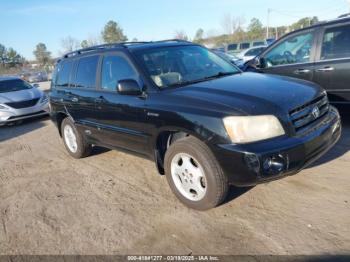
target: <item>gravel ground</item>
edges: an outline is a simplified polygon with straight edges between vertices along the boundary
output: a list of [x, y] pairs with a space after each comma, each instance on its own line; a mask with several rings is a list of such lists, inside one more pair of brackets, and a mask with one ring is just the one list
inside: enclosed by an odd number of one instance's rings
[[[350, 254], [350, 120], [345, 121], [342, 139], [332, 150], [313, 166], [294, 176], [248, 189], [232, 188], [227, 202], [219, 207], [205, 212], [192, 211], [180, 204], [171, 192], [164, 177], [157, 174], [154, 163], [144, 159], [117, 151], [111, 151], [95, 148], [93, 156], [77, 161], [68, 156], [53, 124], [46, 117], [38, 120], [29, 120], [18, 126], [0, 127], [0, 254], [188, 254], [338, 254]], [[43, 83], [40, 88], [46, 89], [49, 84]]]

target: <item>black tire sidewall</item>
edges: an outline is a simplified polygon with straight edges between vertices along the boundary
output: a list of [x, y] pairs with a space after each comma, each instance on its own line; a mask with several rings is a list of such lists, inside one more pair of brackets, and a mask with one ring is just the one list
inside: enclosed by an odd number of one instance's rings
[[[78, 159], [79, 158], [85, 157], [87, 154], [87, 149], [90, 145], [87, 144], [82, 136], [77, 129], [74, 123], [71, 119], [67, 117], [62, 121], [61, 130], [62, 137], [64, 145], [68, 153], [73, 157]], [[76, 137], [77, 146], [77, 150], [76, 152], [72, 152], [67, 145], [65, 138], [64, 131], [65, 126], [66, 126], [69, 125], [72, 129]]]
[[[224, 176], [220, 167], [212, 153], [208, 151], [210, 150], [205, 144], [198, 140], [185, 138], [176, 142], [170, 146], [166, 153], [165, 160], [165, 171], [167, 180], [169, 185], [173, 192], [182, 203], [191, 208], [199, 210], [206, 210], [214, 207], [218, 205], [224, 197], [221, 195], [220, 191], [223, 191], [222, 194], [226, 195], [226, 189], [220, 189], [221, 186], [218, 182], [218, 176], [224, 177]], [[197, 201], [192, 201], [187, 198], [180, 193], [176, 187], [172, 177], [171, 170], [171, 162], [174, 156], [179, 153], [185, 153], [193, 157], [201, 166], [205, 174], [206, 182], [207, 189], [205, 195], [201, 200]], [[199, 145], [200, 142], [203, 145]]]

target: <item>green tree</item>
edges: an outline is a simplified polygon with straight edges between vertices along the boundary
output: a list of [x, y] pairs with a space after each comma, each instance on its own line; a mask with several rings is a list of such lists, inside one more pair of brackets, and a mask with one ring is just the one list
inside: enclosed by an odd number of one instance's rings
[[249, 25], [248, 24], [247, 32], [247, 36], [250, 40], [254, 40], [263, 38], [263, 26], [259, 19], [255, 18], [252, 18]]
[[21, 57], [13, 48], [9, 48], [6, 53], [7, 60], [9, 64], [13, 64], [11, 65], [17, 64], [21, 62]]
[[33, 52], [34, 56], [35, 56], [38, 63], [42, 66], [44, 66], [50, 63], [51, 59], [51, 52], [48, 51], [46, 45], [43, 43], [39, 43], [36, 45], [36, 49]]
[[6, 49], [4, 45], [0, 44], [0, 62], [3, 66], [6, 60]]
[[87, 40], [83, 40], [81, 43], [81, 47], [84, 48], [90, 47], [89, 46], [89, 44]]
[[318, 17], [314, 16], [315, 17], [306, 17], [299, 20], [295, 23], [293, 23], [290, 27], [291, 30], [295, 30], [307, 27], [312, 25], [318, 22]]
[[119, 26], [117, 22], [111, 20], [109, 21], [108, 21], [103, 30], [101, 34], [104, 42], [107, 43], [124, 42], [128, 40], [127, 36], [123, 34], [123, 29]]
[[194, 42], [201, 42], [203, 40], [204, 34], [204, 30], [201, 28], [199, 28], [196, 32], [194, 39]]

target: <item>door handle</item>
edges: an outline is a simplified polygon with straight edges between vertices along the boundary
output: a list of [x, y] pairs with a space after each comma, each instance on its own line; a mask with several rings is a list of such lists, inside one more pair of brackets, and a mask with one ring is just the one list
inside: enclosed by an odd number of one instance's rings
[[318, 72], [325, 72], [334, 71], [334, 68], [332, 67], [323, 67], [325, 68], [317, 69]]
[[103, 103], [105, 100], [106, 99], [102, 96], [101, 96], [95, 99], [96, 104], [97, 103]]
[[310, 70], [308, 69], [298, 69], [294, 71], [294, 74], [306, 74], [310, 72]]
[[78, 102], [80, 100], [78, 98], [74, 97], [70, 100], [73, 102]]

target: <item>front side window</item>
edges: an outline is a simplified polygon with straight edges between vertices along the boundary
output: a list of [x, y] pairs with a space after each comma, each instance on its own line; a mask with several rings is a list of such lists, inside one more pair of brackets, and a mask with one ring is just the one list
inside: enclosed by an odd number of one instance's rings
[[119, 80], [133, 79], [138, 81], [138, 75], [134, 69], [128, 61], [124, 57], [116, 55], [108, 55], [103, 58], [101, 77], [101, 88], [106, 90], [110, 90], [112, 91], [116, 90], [117, 85]]
[[95, 88], [96, 82], [96, 74], [99, 57], [100, 56], [87, 56], [89, 57], [84, 57], [79, 59], [78, 66], [76, 74], [76, 78], [74, 82], [75, 87], [82, 88]]
[[56, 85], [62, 87], [68, 87], [69, 85], [69, 83], [71, 71], [73, 67], [73, 61], [71, 60], [65, 60], [67, 61], [62, 61], [61, 63], [57, 65], [57, 80]]
[[24, 90], [29, 89], [33, 88], [32, 87], [31, 85], [20, 79], [10, 79], [12, 80], [8, 80], [0, 81], [0, 93], [12, 92]]
[[339, 27], [326, 29], [323, 39], [321, 55], [321, 60], [332, 59], [345, 58], [350, 57], [350, 25], [347, 25]]
[[177, 46], [173, 47], [164, 47], [146, 50], [137, 51], [136, 55], [138, 59], [145, 68], [150, 77], [157, 86], [162, 88], [188, 84], [192, 82], [200, 81], [204, 81], [215, 76], [220, 77], [229, 74], [239, 73], [241, 71], [227, 61], [205, 48], [198, 46]]
[[266, 66], [268, 67], [280, 65], [286, 65], [298, 63], [305, 63], [310, 62], [311, 58], [312, 42], [313, 44], [314, 35], [311, 31], [307, 33], [301, 34], [294, 36], [292, 36], [284, 40], [279, 44], [267, 53], [264, 57], [266, 62]]

